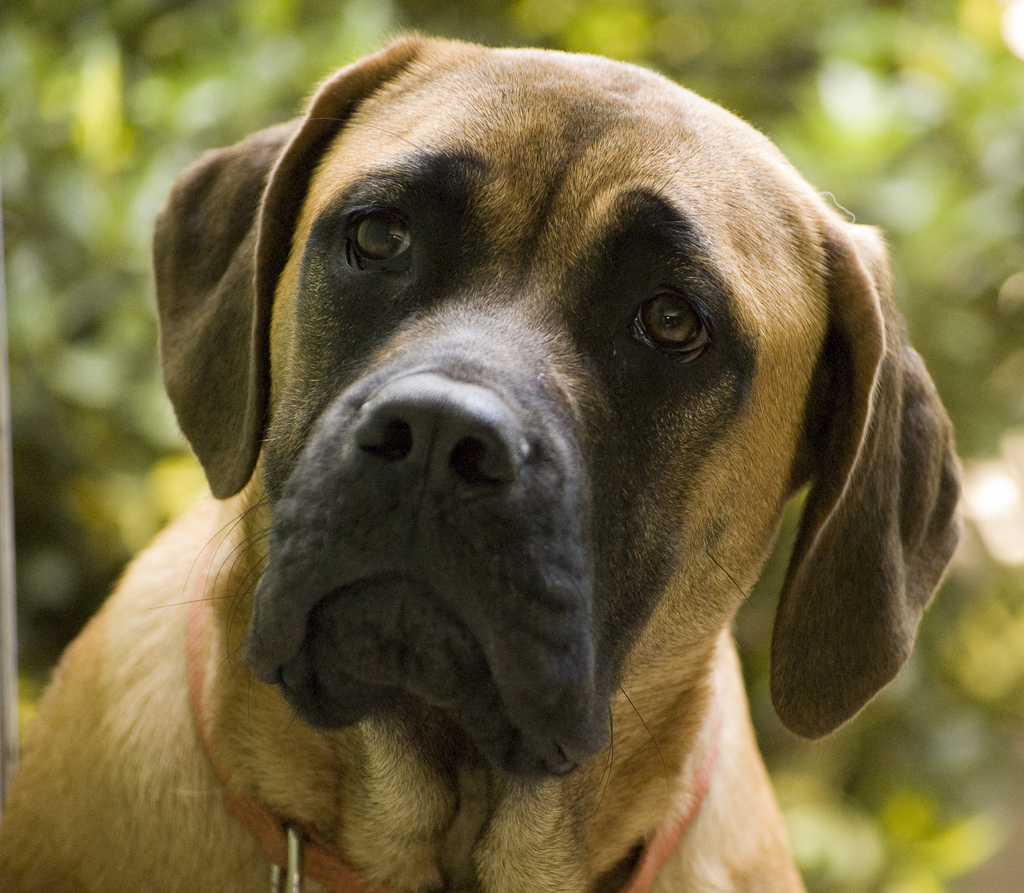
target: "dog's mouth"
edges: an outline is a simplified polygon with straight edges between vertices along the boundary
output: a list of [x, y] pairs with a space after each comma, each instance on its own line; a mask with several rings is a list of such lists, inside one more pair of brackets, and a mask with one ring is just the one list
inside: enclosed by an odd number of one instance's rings
[[485, 654], [462, 621], [432, 598], [428, 587], [414, 580], [387, 574], [339, 588], [326, 595], [311, 611], [300, 656], [282, 669], [282, 685], [293, 701], [301, 701], [310, 690], [321, 693], [306, 710], [314, 716], [321, 712], [324, 725], [344, 725], [359, 718], [361, 692], [369, 694], [367, 701], [385, 703], [390, 694], [406, 691], [430, 704], [455, 710], [468, 708], [468, 694], [457, 685], [459, 680], [485, 681], [489, 676]]
[[369, 717], [409, 717], [424, 707], [443, 711], [460, 724], [489, 763], [521, 776], [567, 774], [604, 743], [604, 717], [594, 712], [593, 658], [582, 639], [576, 649], [569, 642], [541, 641], [524, 628], [479, 635], [424, 582], [395, 574], [384, 574], [332, 589], [315, 603], [308, 614], [303, 640], [296, 654], [282, 664], [250, 643], [250, 658], [265, 681], [278, 683], [286, 699], [306, 722], [323, 729], [345, 728]]

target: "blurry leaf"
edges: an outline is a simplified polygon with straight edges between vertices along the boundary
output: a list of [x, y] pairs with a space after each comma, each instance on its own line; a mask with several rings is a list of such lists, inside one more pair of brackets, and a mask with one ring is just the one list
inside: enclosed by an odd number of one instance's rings
[[831, 805], [809, 806], [792, 807], [785, 815], [792, 842], [794, 857], [802, 873], [827, 887], [841, 885], [855, 889], [866, 889], [878, 879], [884, 866], [884, 844], [878, 831], [869, 818], [852, 814]]
[[197, 460], [189, 452], [165, 457], [155, 464], [150, 472], [148, 484], [153, 495], [155, 504], [165, 518], [172, 518], [180, 514], [202, 497], [208, 495], [208, 486], [203, 472]]
[[612, 58], [630, 61], [642, 59], [648, 52], [653, 40], [653, 24], [650, 14], [642, 3], [630, 2], [602, 2], [581, 7], [578, 14], [564, 32], [564, 39], [567, 48], [573, 51], [606, 55]]
[[122, 74], [120, 51], [112, 39], [101, 39], [86, 47], [80, 75], [80, 82], [74, 102], [74, 126], [72, 131], [75, 144], [95, 167], [104, 171], [117, 171], [126, 163], [131, 149], [130, 136], [124, 120], [122, 105]]
[[998, 49], [1001, 43], [1001, 22], [1004, 5], [997, 0], [960, 0], [959, 7], [959, 23], [963, 30], [986, 44], [991, 49]]
[[977, 814], [951, 825], [923, 845], [920, 853], [922, 860], [933, 868], [937, 876], [946, 879], [954, 879], [985, 863], [1000, 849], [1004, 841], [1004, 832], [1002, 826], [992, 818]]
[[22, 737], [36, 715], [41, 694], [41, 686], [37, 680], [24, 674], [20, 674], [18, 678], [18, 723], [19, 733]]
[[946, 651], [947, 657], [962, 686], [975, 697], [987, 702], [996, 702], [1008, 697], [1024, 678], [1024, 611], [1014, 615], [1007, 606], [993, 600], [987, 600], [969, 608], [965, 613], [954, 635], [949, 638]]
[[674, 66], [683, 65], [712, 48], [713, 40], [710, 31], [702, 17], [680, 10], [670, 12], [657, 23], [654, 40], [654, 48], [659, 58]]
[[883, 886], [883, 893], [951, 893], [930, 871], [919, 867], [914, 870], [904, 870], [892, 881]]
[[851, 138], [857, 141], [859, 150], [891, 133], [898, 107], [892, 94], [879, 76], [867, 68], [847, 60], [836, 60], [827, 65], [819, 75], [819, 87], [823, 107], [832, 126], [838, 129], [845, 138]]
[[[1024, 271], [1013, 275], [1004, 281], [999, 290], [998, 300], [1000, 312], [1008, 317], [1024, 310]], [[1024, 386], [1024, 378], [1019, 380]]]
[[905, 788], [894, 792], [884, 806], [879, 816], [888, 836], [898, 844], [903, 845], [916, 842], [934, 830], [937, 818], [938, 805], [932, 797], [922, 791]]
[[259, 30], [266, 33], [278, 33], [295, 26], [298, 5], [297, 0], [249, 0], [244, 13], [246, 19]]
[[565, 29], [576, 13], [578, 6], [577, 0], [518, 0], [511, 9], [514, 20], [521, 31], [533, 40], [550, 38]]
[[52, 374], [51, 383], [56, 393], [83, 406], [96, 409], [109, 409], [123, 386], [117, 367], [117, 359], [108, 353], [85, 347], [68, 347], [62, 351]]

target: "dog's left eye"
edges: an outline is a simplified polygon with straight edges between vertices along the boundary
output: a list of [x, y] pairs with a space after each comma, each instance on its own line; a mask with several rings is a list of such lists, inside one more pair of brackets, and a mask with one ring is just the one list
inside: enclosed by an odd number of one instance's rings
[[350, 266], [358, 270], [376, 270], [401, 271], [407, 267], [411, 236], [408, 224], [398, 215], [392, 211], [375, 210], [358, 217], [351, 226], [347, 246], [347, 259]]
[[710, 334], [702, 319], [687, 300], [676, 294], [666, 292], [657, 295], [643, 304], [634, 320], [634, 333], [638, 339], [661, 350], [678, 356], [687, 362], [696, 359], [710, 343]]

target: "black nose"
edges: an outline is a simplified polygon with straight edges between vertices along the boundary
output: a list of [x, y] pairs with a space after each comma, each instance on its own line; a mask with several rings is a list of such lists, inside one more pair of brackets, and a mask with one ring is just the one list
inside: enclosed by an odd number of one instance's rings
[[494, 392], [484, 387], [452, 380], [436, 373], [416, 373], [387, 383], [361, 407], [356, 418], [355, 441], [360, 450], [395, 470], [399, 467], [416, 469], [424, 475], [427, 486], [438, 491], [459, 487], [477, 489], [509, 484], [517, 478], [529, 448], [520, 425], [505, 401]]

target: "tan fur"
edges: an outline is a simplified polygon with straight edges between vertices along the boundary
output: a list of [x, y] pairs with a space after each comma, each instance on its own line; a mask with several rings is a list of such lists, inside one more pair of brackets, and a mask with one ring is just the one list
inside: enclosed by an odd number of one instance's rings
[[[0, 828], [0, 888], [7, 893], [105, 891], [253, 891], [266, 885], [267, 864], [253, 840], [225, 814], [219, 784], [201, 748], [187, 704], [184, 653], [185, 608], [205, 553], [211, 556], [204, 605], [207, 618], [205, 717], [232, 787], [253, 794], [284, 816], [319, 828], [364, 876], [408, 891], [471, 890], [481, 893], [610, 893], [617, 868], [657, 829], [720, 735], [712, 787], [695, 823], [658, 878], [653, 891], [792, 893], [804, 889], [789, 856], [785, 829], [755, 742], [729, 627], [735, 611], [760, 572], [794, 482], [815, 371], [831, 316], [826, 240], [843, 229], [770, 143], [723, 111], [651, 74], [591, 58], [554, 57], [537, 51], [491, 51], [448, 42], [405, 43], [384, 52], [410, 60], [360, 104], [317, 161], [294, 225], [290, 251], [275, 285], [270, 332], [270, 414], [287, 400], [295, 363], [296, 298], [302, 249], [317, 218], [352, 181], [413, 146], [452, 150], [470, 142], [497, 170], [479, 211], [497, 247], [492, 275], [503, 277], [502, 251], [519, 251], [521, 226], [548, 178], [544, 136], [557, 116], [559, 92], [581, 90], [619, 104], [626, 90], [637, 113], [604, 136], [563, 183], [536, 248], [534, 267], [516, 286], [539, 302], [565, 278], [571, 261], [603, 234], [612, 198], [629, 183], [654, 186], [669, 200], [696, 211], [735, 300], [740, 325], [757, 347], [757, 370], [748, 409], [719, 444], [696, 485], [666, 476], [660, 505], [637, 505], [637, 511], [695, 531], [669, 586], [631, 652], [611, 708], [612, 744], [567, 777], [526, 784], [469, 759], [453, 787], [389, 724], [367, 721], [338, 732], [317, 732], [296, 717], [276, 688], [258, 683], [241, 656], [256, 582], [264, 565], [269, 509], [262, 500], [261, 469], [240, 493], [222, 502], [206, 501], [173, 524], [129, 569], [117, 591], [68, 651], [45, 697]], [[495, 99], [520, 69], [551, 72], [551, 104], [537, 103], [530, 119], [507, 121]], [[469, 66], [475, 59], [504, 68], [507, 80]], [[579, 402], [601, 398], [580, 391], [570, 372], [564, 385]], [[877, 247], [877, 236], [865, 231], [855, 238]], [[479, 111], [494, 108], [482, 126]]]

